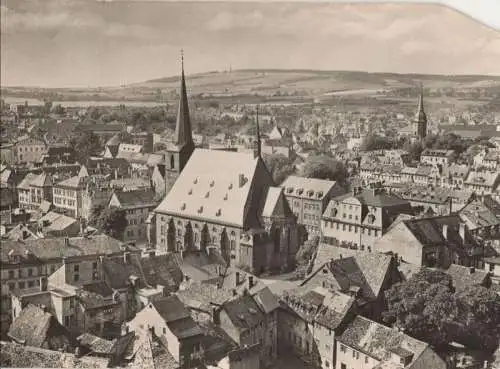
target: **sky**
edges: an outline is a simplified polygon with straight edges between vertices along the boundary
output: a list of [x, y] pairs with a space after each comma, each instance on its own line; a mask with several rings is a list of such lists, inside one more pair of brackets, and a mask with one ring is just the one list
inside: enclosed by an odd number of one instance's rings
[[[186, 74], [218, 70], [256, 68], [343, 70], [359, 70], [375, 72], [500, 75], [500, 0], [443, 0], [449, 7], [405, 1], [386, 3], [373, 0], [345, 2], [334, 0], [319, 2], [247, 2], [236, 0], [228, 2], [149, 1], [103, 0], [1, 0], [1, 85], [7, 86], [77, 87], [116, 86], [179, 74], [181, 47], [185, 50]], [[420, 3], [435, 3], [425, 0]]]

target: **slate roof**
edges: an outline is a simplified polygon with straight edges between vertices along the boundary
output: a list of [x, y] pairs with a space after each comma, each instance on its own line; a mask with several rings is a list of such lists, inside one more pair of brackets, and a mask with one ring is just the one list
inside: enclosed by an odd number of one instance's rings
[[246, 330], [254, 327], [261, 323], [264, 319], [264, 315], [257, 304], [251, 296], [247, 294], [243, 294], [225, 302], [222, 307], [222, 308], [226, 313], [233, 325], [240, 330]]
[[466, 184], [477, 185], [491, 187], [496, 183], [500, 175], [500, 173], [496, 171], [488, 171], [485, 170], [481, 171], [471, 171], [467, 177], [465, 181]]
[[81, 289], [79, 289], [77, 293], [79, 299], [84, 306], [88, 309], [92, 309], [116, 305], [118, 302], [113, 299], [113, 291], [107, 283], [98, 281], [99, 282], [95, 282], [83, 285]]
[[328, 193], [336, 184], [336, 182], [327, 180], [311, 178], [307, 178], [296, 176], [289, 176], [280, 186], [284, 188], [284, 192], [286, 196], [293, 196], [308, 199], [323, 200]]
[[177, 296], [173, 295], [151, 302], [152, 304], [161, 316], [167, 323], [186, 318], [190, 316], [189, 312], [184, 305]]
[[[266, 170], [265, 165], [260, 158], [256, 158], [251, 154], [216, 150], [196, 149], [170, 191], [155, 211], [164, 214], [170, 214], [187, 218], [232, 225], [245, 228], [256, 226], [257, 214], [249, 214], [245, 209], [253, 194], [250, 190], [258, 175], [260, 183], [268, 179], [271, 187], [272, 180]], [[214, 165], [214, 163], [223, 163], [223, 165]]]
[[140, 256], [133, 254], [129, 254], [129, 262], [127, 262], [122, 258], [104, 258], [102, 265], [106, 280], [112, 289], [123, 289], [129, 287], [129, 278], [133, 276], [137, 277], [137, 288], [143, 288], [145, 280], [140, 263]]
[[151, 207], [156, 205], [157, 203], [155, 200], [156, 193], [152, 190], [134, 190], [130, 191], [115, 191], [114, 194], [121, 206], [121, 208], [136, 208]]
[[78, 343], [82, 346], [86, 347], [88, 349], [92, 352], [100, 354], [111, 354], [114, 347], [115, 342], [94, 335], [90, 333], [84, 333], [77, 338]]
[[23, 180], [18, 184], [17, 188], [19, 189], [23, 189], [27, 190], [29, 189], [31, 185], [38, 176], [37, 174], [31, 173], [27, 173]]
[[356, 316], [352, 321], [347, 324], [346, 328], [338, 337], [339, 342], [371, 356], [380, 361], [389, 360], [391, 351], [396, 350], [400, 348], [413, 353], [412, 363], [428, 346], [428, 344], [417, 340], [395, 329], [390, 328], [360, 316]]
[[167, 288], [167, 292], [176, 292], [183, 279], [182, 271], [176, 261], [170, 253], [165, 255], [158, 255], [151, 257], [141, 259], [141, 266], [145, 279], [148, 284], [153, 286], [159, 284]]
[[46, 312], [41, 308], [35, 305], [29, 304], [24, 308], [14, 320], [9, 329], [9, 336], [17, 342], [30, 346], [55, 350], [67, 347], [70, 345], [69, 333], [50, 313]]
[[77, 175], [65, 180], [60, 182], [55, 185], [57, 187], [64, 187], [68, 188], [77, 189], [84, 188], [84, 187], [86, 183], [86, 177], [82, 177]]
[[[28, 240], [21, 242], [6, 240], [2, 241], [2, 246], [0, 249], [0, 263], [9, 263], [9, 258], [8, 253], [12, 250], [20, 256], [23, 260], [27, 259], [27, 255], [41, 260], [58, 259], [65, 257], [92, 255], [101, 255], [112, 254], [121, 252], [122, 242], [106, 235], [95, 235], [86, 237], [72, 237], [68, 238], [62, 237], [44, 238], [33, 240]], [[68, 246], [66, 243], [66, 238], [68, 241]]]
[[149, 180], [145, 178], [139, 177], [137, 178], [123, 178], [115, 179], [111, 180], [110, 185], [113, 188], [140, 189], [141, 188], [150, 188], [151, 184]]

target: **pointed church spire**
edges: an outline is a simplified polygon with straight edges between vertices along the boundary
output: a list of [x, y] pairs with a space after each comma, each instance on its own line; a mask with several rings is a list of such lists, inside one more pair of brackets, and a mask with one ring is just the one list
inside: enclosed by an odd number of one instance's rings
[[256, 139], [254, 151], [254, 158], [260, 158], [261, 156], [261, 140], [260, 136], [259, 119], [259, 107], [257, 104], [256, 113]]
[[184, 53], [181, 48], [181, 79], [180, 94], [179, 106], [177, 116], [175, 136], [175, 144], [179, 146], [184, 146], [188, 144], [193, 145], [192, 133], [187, 94], [185, 79], [184, 68]]
[[416, 123], [417, 127], [416, 131], [418, 138], [422, 139], [426, 137], [427, 133], [427, 117], [424, 108], [424, 91], [422, 83], [420, 83], [420, 93], [417, 110], [416, 119]]

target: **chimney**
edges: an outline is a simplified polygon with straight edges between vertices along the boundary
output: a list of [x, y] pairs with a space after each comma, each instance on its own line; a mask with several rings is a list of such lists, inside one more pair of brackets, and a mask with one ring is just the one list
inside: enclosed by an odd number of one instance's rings
[[246, 179], [244, 174], [239, 174], [239, 178], [238, 176], [239, 182], [239, 186], [240, 188], [244, 186], [246, 182]]
[[253, 276], [249, 275], [248, 278], [248, 288], [251, 289], [254, 285], [254, 281]]
[[464, 223], [460, 223], [459, 226], [459, 233], [461, 238], [464, 243], [465, 243], [465, 237], [466, 225]]
[[235, 274], [236, 280], [236, 288], [240, 283], [240, 272], [236, 272]]
[[214, 325], [220, 325], [220, 313], [217, 307], [213, 306], [212, 309], [212, 321]]
[[442, 229], [442, 234], [444, 239], [447, 240], [448, 238], [448, 226], [447, 224], [443, 224]]

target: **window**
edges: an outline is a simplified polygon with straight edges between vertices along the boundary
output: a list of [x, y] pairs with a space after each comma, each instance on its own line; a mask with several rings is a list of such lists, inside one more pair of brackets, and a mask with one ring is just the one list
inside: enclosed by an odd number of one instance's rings
[[34, 281], [28, 281], [28, 288], [33, 288], [35, 284]]
[[75, 282], [79, 281], [79, 274], [74, 274], [73, 279]]
[[9, 283], [8, 286], [10, 291], [16, 290], [15, 289], [15, 283]]
[[341, 363], [341, 365], [340, 369], [347, 369], [347, 367], [345, 363]]
[[96, 270], [98, 265], [98, 263], [97, 262], [93, 262], [93, 269]]
[[325, 360], [325, 365], [328, 369], [330, 366], [330, 364], [328, 360]]
[[28, 268], [28, 275], [29, 277], [33, 276], [33, 269], [32, 268]]
[[79, 272], [79, 265], [77, 264], [78, 265], [74, 265], [74, 272], [77, 273]]
[[166, 329], [167, 328], [163, 327], [163, 334], [166, 334]]
[[25, 287], [25, 282], [19, 282], [19, 289], [24, 289]]
[[65, 326], [69, 326], [70, 324], [70, 316], [65, 316]]
[[[15, 271], [11, 270], [9, 270], [9, 279], [14, 279], [15, 277]], [[490, 267], [491, 269], [491, 266]]]
[[365, 363], [368, 364], [369, 362], [369, 357], [365, 355]]
[[347, 351], [347, 347], [345, 345], [341, 344], [340, 347], [340, 351], [344, 353], [348, 352]]
[[74, 308], [74, 299], [72, 298], [69, 299], [69, 304], [70, 308]]

